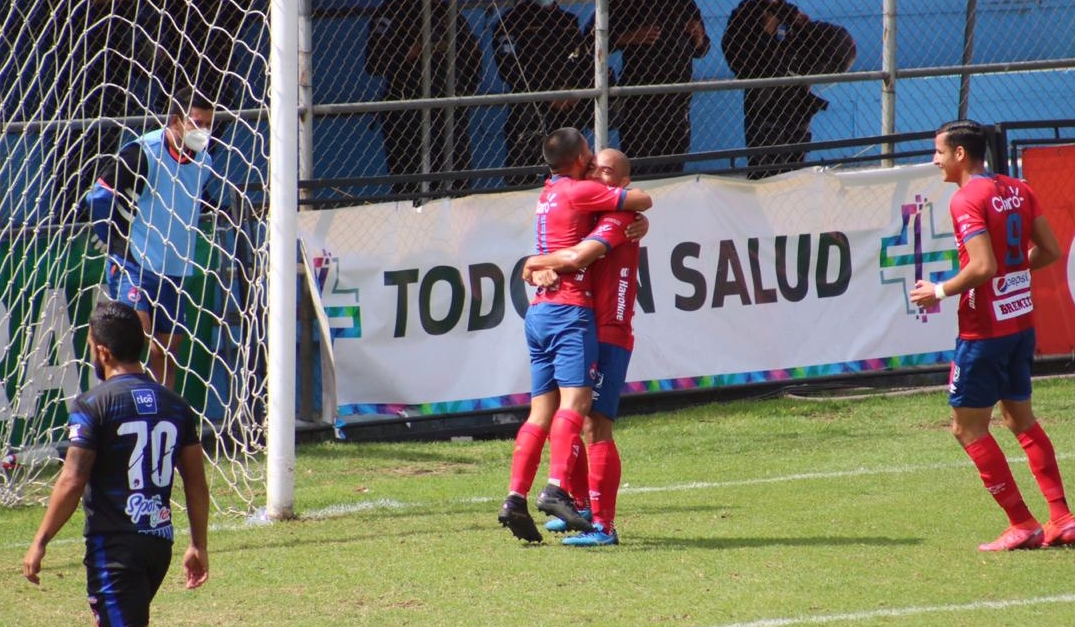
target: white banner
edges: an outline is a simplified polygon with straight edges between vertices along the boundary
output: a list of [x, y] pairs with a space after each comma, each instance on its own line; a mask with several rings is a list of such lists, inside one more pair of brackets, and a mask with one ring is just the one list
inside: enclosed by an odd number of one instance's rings
[[[918, 311], [906, 297], [916, 277], [951, 276], [958, 267], [947, 206], [955, 187], [944, 183], [934, 165], [892, 169], [838, 173], [806, 170], [760, 182], [694, 175], [639, 185], [654, 196], [650, 232], [643, 242], [635, 349], [628, 376], [628, 391], [683, 389], [943, 363], [954, 344], [956, 299], [945, 301], [937, 311]], [[532, 290], [518, 279], [522, 261], [533, 249], [533, 218], [536, 190], [433, 202], [418, 209], [402, 203], [300, 213], [299, 226], [333, 336], [339, 414], [382, 413], [407, 408], [423, 413], [443, 413], [527, 404], [530, 372], [521, 321]]]

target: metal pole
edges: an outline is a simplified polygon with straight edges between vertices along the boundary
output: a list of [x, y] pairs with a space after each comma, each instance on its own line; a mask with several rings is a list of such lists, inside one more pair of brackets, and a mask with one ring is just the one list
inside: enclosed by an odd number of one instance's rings
[[[431, 98], [432, 47], [432, 9], [431, 0], [423, 0], [422, 7], [422, 67], [421, 88], [422, 98]], [[422, 173], [427, 174], [431, 172], [431, 110], [423, 109], [421, 113], [421, 155]], [[422, 181], [421, 188], [422, 193], [429, 193], [429, 181]]]
[[[973, 62], [974, 34], [976, 27], [976, 18], [977, 0], [967, 0], [966, 15], [964, 29], [964, 44], [961, 62], [965, 67]], [[971, 76], [969, 72], [963, 72], [961, 76], [957, 119], [967, 119], [970, 91], [970, 82]]]
[[[456, 94], [457, 28], [458, 6], [458, 0], [450, 0], [448, 7], [447, 46], [445, 95], [450, 101]], [[455, 170], [454, 158], [455, 142], [455, 106], [445, 107], [443, 151], [444, 149], [443, 162], [444, 171], [451, 172]]]
[[[310, 180], [314, 178], [313, 163], [313, 108], [312, 83], [312, 22], [310, 12], [311, 0], [301, 0], [299, 4], [299, 22], [298, 45], [300, 122], [298, 141], [299, 153], [298, 180]], [[312, 295], [307, 282], [303, 281], [302, 297], [300, 301], [299, 357], [301, 380], [299, 391], [299, 416], [305, 420], [310, 420], [314, 412], [314, 344]], [[308, 193], [306, 189], [298, 189], [299, 199], [305, 199]], [[304, 271], [305, 263], [299, 267]]]
[[594, 108], [595, 113], [594, 122], [595, 152], [608, 147], [609, 103], [608, 56], [608, 0], [595, 0], [596, 9], [595, 14], [595, 47], [594, 51], [595, 59], [595, 86], [600, 92], [595, 101]]
[[269, 391], [267, 413], [267, 516], [271, 519], [294, 518], [295, 424], [296, 277], [298, 100], [298, 4], [292, 0], [272, 0], [270, 18], [270, 142], [268, 235], [269, 249], [268, 305], [268, 344], [267, 387]]
[[[882, 67], [881, 122], [881, 134], [886, 135], [895, 134], [896, 80], [896, 42], [897, 20], [897, 0], [883, 0], [883, 44]], [[894, 150], [892, 143], [882, 143], [882, 153], [890, 153]], [[882, 167], [891, 167], [895, 164], [892, 159], [882, 159]]]

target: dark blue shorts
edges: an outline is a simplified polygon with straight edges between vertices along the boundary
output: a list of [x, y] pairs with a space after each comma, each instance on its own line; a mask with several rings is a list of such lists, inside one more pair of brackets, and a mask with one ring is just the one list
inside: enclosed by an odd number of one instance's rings
[[607, 343], [600, 343], [597, 371], [597, 379], [594, 385], [592, 411], [601, 413], [606, 417], [613, 420], [617, 417], [620, 397], [626, 381], [626, 376], [632, 352], [620, 346]]
[[524, 323], [531, 364], [531, 396], [536, 396], [565, 387], [592, 387], [596, 376], [598, 345], [592, 309], [578, 306], [541, 303], [528, 308]]
[[185, 328], [185, 309], [180, 303], [179, 288], [182, 277], [165, 277], [146, 271], [133, 263], [110, 256], [108, 272], [108, 280], [109, 294], [111, 298], [132, 306], [135, 310], [149, 313], [153, 322], [153, 334], [172, 334], [178, 326]]
[[149, 624], [150, 604], [164, 579], [171, 561], [172, 543], [159, 538], [132, 533], [112, 534], [86, 537], [86, 555], [84, 562], [87, 572], [87, 594], [90, 607], [100, 627], [141, 627]]
[[958, 339], [949, 379], [949, 404], [954, 407], [982, 408], [991, 407], [1000, 400], [1025, 401], [1031, 398], [1031, 371], [1036, 340], [1033, 328], [1018, 333], [998, 338], [975, 340]]

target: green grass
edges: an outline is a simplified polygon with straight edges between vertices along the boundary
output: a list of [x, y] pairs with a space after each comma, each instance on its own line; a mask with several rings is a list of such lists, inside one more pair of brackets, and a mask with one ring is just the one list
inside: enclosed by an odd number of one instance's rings
[[[617, 426], [617, 440], [624, 459], [623, 488], [619, 501], [620, 546], [588, 550], [560, 546], [550, 537], [542, 546], [524, 546], [496, 523], [496, 513], [505, 493], [512, 445], [509, 441], [370, 444], [325, 443], [298, 447], [296, 522], [256, 526], [222, 515], [212, 518], [210, 582], [194, 593], [182, 589], [178, 559], [186, 536], [178, 538], [172, 569], [154, 604], [153, 624], [185, 626], [513, 625], [714, 627], [752, 625], [1070, 626], [1075, 624], [1075, 550], [979, 554], [975, 545], [1000, 533], [1006, 522], [947, 429], [947, 412], [941, 392], [860, 400], [776, 400], [707, 405], [673, 413], [625, 417]], [[88, 625], [79, 513], [49, 548], [40, 588], [21, 579], [21, 558], [44, 509], [29, 507], [0, 512], [0, 625], [22, 627]], [[1036, 381], [1035, 407], [1054, 443], [1071, 490], [1075, 488], [1075, 401], [1070, 378]], [[1044, 520], [1047, 510], [1013, 437], [995, 428], [1031, 509]]]

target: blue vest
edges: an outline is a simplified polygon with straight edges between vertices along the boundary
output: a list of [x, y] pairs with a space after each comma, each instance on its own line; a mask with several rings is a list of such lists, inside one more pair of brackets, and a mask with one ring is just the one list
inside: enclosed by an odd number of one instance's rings
[[155, 274], [179, 277], [193, 275], [195, 269], [194, 258], [196, 243], [200, 235], [198, 224], [202, 191], [212, 169], [212, 160], [207, 151], [196, 153], [191, 161], [179, 162], [170, 154], [165, 137], [164, 128], [144, 135], [133, 141], [140, 145], [147, 159], [147, 178], [140, 195], [135, 202], [137, 208], [130, 226], [129, 237], [130, 255], [142, 268]]

